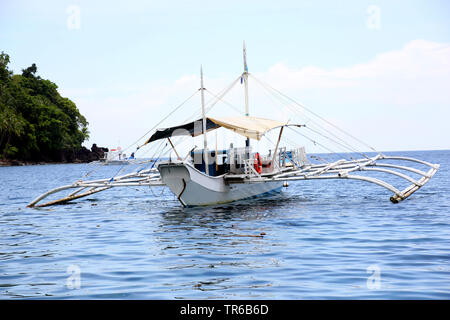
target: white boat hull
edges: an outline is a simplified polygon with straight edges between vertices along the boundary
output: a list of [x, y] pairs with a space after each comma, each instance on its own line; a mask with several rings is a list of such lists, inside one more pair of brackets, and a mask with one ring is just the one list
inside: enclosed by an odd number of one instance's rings
[[214, 177], [208, 176], [194, 168], [191, 164], [181, 162], [162, 162], [158, 164], [158, 169], [160, 173], [162, 181], [177, 197], [180, 202], [185, 206], [202, 206], [226, 203], [262, 195], [263, 194], [281, 190], [282, 186], [282, 182], [278, 181], [235, 184], [228, 185], [222, 176]]

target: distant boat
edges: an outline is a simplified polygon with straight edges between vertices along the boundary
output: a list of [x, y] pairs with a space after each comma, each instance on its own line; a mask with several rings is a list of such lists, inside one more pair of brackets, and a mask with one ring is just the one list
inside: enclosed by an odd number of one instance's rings
[[95, 163], [101, 163], [107, 165], [127, 165], [135, 162], [134, 152], [128, 158], [126, 154], [122, 152], [121, 147], [118, 147], [114, 149], [111, 149], [107, 152], [104, 153], [104, 157], [99, 160], [100, 161], [95, 161]]

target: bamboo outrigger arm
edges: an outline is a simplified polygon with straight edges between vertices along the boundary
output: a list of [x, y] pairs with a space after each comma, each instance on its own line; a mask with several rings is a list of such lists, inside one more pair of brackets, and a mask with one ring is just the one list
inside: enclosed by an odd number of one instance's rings
[[[28, 204], [27, 207], [44, 207], [57, 204], [61, 204], [97, 193], [115, 187], [144, 186], [162, 186], [164, 185], [161, 180], [159, 175], [155, 169], [149, 169], [131, 173], [125, 175], [107, 179], [103, 179], [86, 181], [80, 180], [73, 183], [73, 184], [60, 187], [53, 189], [41, 195]], [[64, 197], [41, 204], [37, 204], [44, 199], [53, 194], [61, 192], [69, 189], [77, 189], [65, 197]]]
[[[348, 161], [349, 160], [340, 160], [333, 163], [314, 165], [307, 165], [299, 166], [293, 162], [294, 170], [286, 170], [274, 175], [256, 176], [229, 176], [228, 178], [231, 183], [250, 183], [274, 181], [290, 181], [301, 180], [324, 179], [351, 179], [369, 182], [383, 187], [394, 193], [390, 198], [390, 202], [397, 203], [405, 199], [428, 182], [438, 169], [439, 165], [416, 159], [407, 157], [386, 156], [379, 153], [377, 156], [371, 158]], [[374, 177], [352, 174], [357, 171], [374, 172], [379, 172], [392, 175], [403, 179], [411, 183], [408, 187], [401, 191], [389, 183]], [[414, 162], [423, 165], [428, 166], [430, 169], [426, 172], [415, 168], [387, 163], [378, 163], [383, 160], [394, 160]], [[412, 172], [422, 177], [417, 180], [401, 172], [390, 169], [397, 169]]]

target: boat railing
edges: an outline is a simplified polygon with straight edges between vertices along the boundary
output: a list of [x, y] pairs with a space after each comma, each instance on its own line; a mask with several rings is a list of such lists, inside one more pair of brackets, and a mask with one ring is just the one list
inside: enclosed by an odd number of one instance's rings
[[254, 166], [254, 159], [252, 158], [248, 159], [245, 159], [244, 162], [244, 174], [249, 177], [255, 176], [257, 177], [261, 177], [261, 176], [256, 170]]
[[248, 159], [243, 159], [244, 168], [244, 172], [245, 176], [250, 177], [261, 177], [261, 174], [281, 172], [282, 168], [286, 167], [286, 161], [287, 157], [285, 148], [279, 148], [277, 155], [274, 160], [270, 154], [265, 156], [261, 157], [262, 166], [260, 174], [256, 169], [255, 166], [256, 153], [252, 154], [252, 156]]
[[292, 165], [296, 167], [296, 168], [300, 168], [304, 166], [309, 163], [307, 159], [306, 152], [304, 147], [301, 147], [288, 152], [287, 151], [287, 156]]

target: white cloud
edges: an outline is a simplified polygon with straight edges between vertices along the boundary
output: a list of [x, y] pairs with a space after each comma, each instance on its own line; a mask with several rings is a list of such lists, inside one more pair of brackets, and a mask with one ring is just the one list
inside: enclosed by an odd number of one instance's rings
[[448, 123], [450, 116], [450, 44], [433, 42], [422, 40], [416, 40], [406, 44], [403, 48], [379, 54], [369, 61], [346, 67], [327, 69], [314, 66], [299, 67], [287, 65], [281, 62], [274, 65], [267, 71], [255, 75], [278, 89], [303, 102], [317, 113], [333, 121], [347, 130], [380, 150], [435, 149], [449, 148], [450, 127]]
[[420, 102], [427, 103], [450, 103], [450, 92], [449, 88], [450, 78], [450, 44], [430, 42], [423, 40], [414, 40], [406, 45], [401, 49], [380, 54], [370, 61], [347, 67], [342, 67], [329, 70], [313, 66], [299, 68], [287, 66], [283, 63], [277, 63], [267, 71], [257, 75], [274, 86], [286, 90], [293, 90], [306, 91], [310, 89], [349, 89], [352, 95], [341, 95], [345, 99], [367, 101], [394, 103], [401, 105], [416, 104]]

